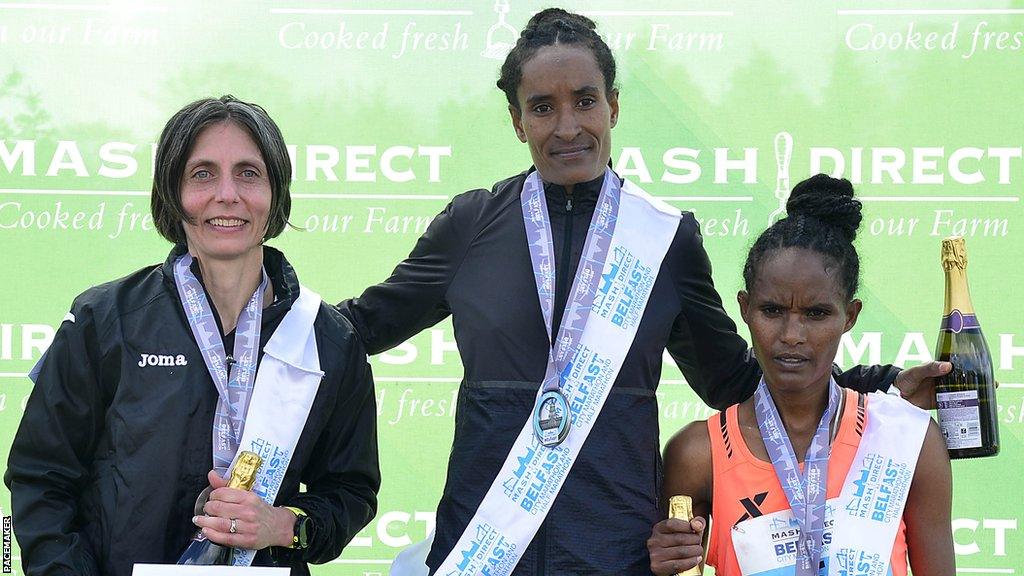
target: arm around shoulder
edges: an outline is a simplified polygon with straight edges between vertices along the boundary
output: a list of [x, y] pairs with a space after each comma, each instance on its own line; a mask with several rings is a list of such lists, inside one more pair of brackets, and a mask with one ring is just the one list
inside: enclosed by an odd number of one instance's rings
[[679, 299], [681, 312], [673, 323], [667, 348], [690, 385], [708, 405], [721, 409], [744, 400], [754, 393], [761, 371], [746, 342], [737, 332], [735, 322], [728, 316], [713, 281], [711, 262], [704, 248], [699, 225], [691, 213], [683, 212], [677, 233], [666, 257], [666, 270], [670, 272]]
[[843, 372], [839, 371], [838, 367], [833, 365], [833, 375], [837, 383], [844, 388], [867, 393], [878, 391], [886, 392], [897, 378], [901, 371], [898, 367], [888, 365], [856, 366]]
[[388, 279], [365, 289], [359, 297], [346, 300], [335, 306], [351, 323], [369, 354], [377, 354], [396, 346], [412, 336], [444, 319], [449, 313], [445, 298], [448, 287], [468, 247], [470, 230], [461, 208], [463, 195], [459, 195], [435, 217], [427, 229], [417, 241], [411, 253], [395, 267]]

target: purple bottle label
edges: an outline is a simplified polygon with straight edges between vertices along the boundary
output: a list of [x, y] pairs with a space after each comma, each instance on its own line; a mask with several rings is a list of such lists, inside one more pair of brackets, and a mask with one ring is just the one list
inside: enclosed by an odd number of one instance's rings
[[980, 329], [980, 324], [974, 314], [963, 314], [957, 309], [953, 309], [950, 314], [943, 317], [940, 327], [941, 331], [952, 332], [958, 334], [965, 329]]

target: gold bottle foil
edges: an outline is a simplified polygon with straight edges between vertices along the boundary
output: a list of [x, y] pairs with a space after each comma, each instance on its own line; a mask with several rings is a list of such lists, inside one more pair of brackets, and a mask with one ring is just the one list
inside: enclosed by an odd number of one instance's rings
[[685, 495], [677, 495], [670, 497], [669, 505], [669, 517], [682, 519], [688, 521], [693, 518], [692, 507], [692, 498]]
[[943, 315], [947, 317], [954, 309], [963, 314], [974, 314], [974, 309], [970, 299], [966, 273], [967, 259], [965, 240], [962, 236], [952, 236], [941, 241], [941, 262], [945, 275], [945, 298]]
[[229, 487], [247, 491], [251, 490], [256, 478], [257, 473], [262, 464], [262, 458], [253, 452], [243, 451], [239, 456], [231, 472], [228, 482]]
[[965, 241], [962, 236], [953, 236], [943, 240], [941, 244], [941, 262], [944, 270], [949, 270], [954, 267], [965, 270], [967, 265], [967, 258], [966, 254]]
[[[671, 496], [669, 502], [669, 517], [688, 521], [693, 518], [692, 503], [692, 497], [685, 495]], [[702, 572], [699, 565], [677, 574], [675, 576], [700, 576]]]

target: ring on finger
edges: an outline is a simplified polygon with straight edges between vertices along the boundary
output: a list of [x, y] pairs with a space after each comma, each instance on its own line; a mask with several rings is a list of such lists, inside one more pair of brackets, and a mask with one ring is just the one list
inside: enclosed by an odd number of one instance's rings
[[233, 534], [237, 533], [237, 519], [234, 518], [230, 519], [229, 533]]

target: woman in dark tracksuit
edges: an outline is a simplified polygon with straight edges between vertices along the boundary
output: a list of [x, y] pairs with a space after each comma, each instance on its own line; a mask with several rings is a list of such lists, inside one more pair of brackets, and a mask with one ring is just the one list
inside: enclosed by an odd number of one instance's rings
[[[158, 146], [153, 201], [154, 222], [163, 236], [175, 244], [165, 263], [144, 268], [124, 278], [89, 289], [77, 298], [39, 365], [34, 387], [11, 449], [5, 480], [11, 492], [15, 530], [26, 575], [129, 576], [135, 563], [175, 563], [199, 527], [210, 541], [239, 549], [258, 550], [252, 565], [291, 567], [291, 574], [309, 574], [307, 564], [331, 561], [375, 513], [379, 478], [372, 378], [363, 347], [347, 320], [299, 285], [297, 275], [282, 253], [262, 244], [285, 229], [290, 207], [290, 164], [280, 131], [262, 108], [227, 97], [192, 102], [168, 121]], [[272, 506], [251, 493], [228, 488], [219, 474], [212, 473], [220, 396], [188, 314], [177, 288], [189, 272], [211, 305], [206, 337], [219, 337], [228, 355], [253, 323], [261, 327], [243, 348], [256, 357], [254, 396], [265, 385], [277, 390], [296, 384], [287, 378], [259, 379], [260, 370], [272, 363], [268, 343], [297, 309], [306, 310], [307, 349], [315, 337], [316, 369], [308, 372], [313, 382], [319, 381], [305, 420], [292, 420], [297, 437]], [[216, 486], [202, 516], [193, 518], [197, 495], [209, 484]], [[243, 324], [244, 315], [259, 307], [261, 320]], [[279, 451], [264, 459], [263, 470], [274, 469]], [[223, 359], [231, 366], [245, 361], [236, 353]], [[279, 418], [285, 407], [271, 406]], [[225, 467], [236, 451], [226, 451]], [[244, 410], [250, 425], [254, 411]], [[239, 369], [230, 369], [233, 384]]]
[[[537, 294], [519, 197], [526, 179], [536, 169], [543, 181], [555, 254], [556, 280], [553, 326], [559, 327], [610, 157], [610, 134], [619, 114], [613, 55], [588, 18], [553, 8], [534, 15], [504, 63], [498, 85], [507, 95], [512, 123], [518, 138], [529, 146], [535, 166], [486, 188], [455, 196], [388, 279], [338, 306], [351, 320], [370, 354], [381, 353], [450, 315], [465, 372], [459, 395], [454, 438], [443, 496], [438, 506], [436, 532], [427, 563], [432, 573], [450, 553], [491, 484], [534, 405], [549, 355], [549, 341]], [[656, 391], [661, 372], [663, 351], [667, 349], [692, 387], [709, 405], [721, 408], [752, 395], [761, 372], [714, 289], [710, 264], [693, 214], [683, 213], [633, 341], [606, 403], [550, 511], [513, 574], [593, 574], [646, 575], [650, 573], [645, 541], [658, 518], [661, 469]], [[900, 371], [890, 367], [856, 368], [837, 377], [843, 385], [861, 390], [887, 389]], [[919, 369], [917, 381], [929, 374]]]

